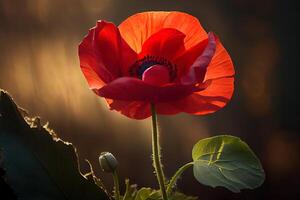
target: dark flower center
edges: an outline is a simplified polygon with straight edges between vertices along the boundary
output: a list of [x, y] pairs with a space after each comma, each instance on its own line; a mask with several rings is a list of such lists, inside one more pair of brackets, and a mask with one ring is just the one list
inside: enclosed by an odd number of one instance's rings
[[130, 71], [130, 75], [142, 79], [143, 73], [149, 68], [155, 65], [159, 65], [163, 66], [167, 68], [169, 72], [170, 80], [171, 82], [176, 78], [177, 74], [177, 66], [173, 64], [165, 58], [153, 56], [145, 56], [145, 57], [137, 61], [136, 62], [131, 68]]
[[159, 64], [158, 62], [151, 60], [147, 60], [149, 61], [145, 61], [141, 63], [137, 72], [138, 77], [142, 77], [143, 74], [145, 70], [146, 70], [152, 66], [155, 65]]

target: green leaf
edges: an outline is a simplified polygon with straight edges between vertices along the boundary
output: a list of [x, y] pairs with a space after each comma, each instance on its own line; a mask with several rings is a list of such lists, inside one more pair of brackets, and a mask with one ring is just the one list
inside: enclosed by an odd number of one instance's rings
[[264, 182], [265, 176], [261, 163], [247, 144], [236, 137], [227, 135], [222, 135], [201, 140], [193, 147], [192, 156], [194, 163], [194, 176], [200, 183], [214, 187], [219, 186], [225, 187], [233, 192], [240, 192], [241, 189], [253, 189], [260, 186]]
[[79, 199], [98, 200], [108, 200], [109, 198], [106, 192], [97, 185], [95, 183], [96, 178], [92, 172], [88, 173], [93, 177], [89, 179], [83, 176], [79, 170], [78, 159], [76, 151], [72, 144], [63, 141], [56, 137], [55, 133], [47, 128], [40, 125], [38, 118], [34, 120], [27, 118], [27, 123], [24, 119], [16, 105], [6, 92], [0, 90], [0, 146], [3, 159], [2, 167], [5, 171], [5, 179], [12, 188], [19, 199], [26, 200], [75, 200]]

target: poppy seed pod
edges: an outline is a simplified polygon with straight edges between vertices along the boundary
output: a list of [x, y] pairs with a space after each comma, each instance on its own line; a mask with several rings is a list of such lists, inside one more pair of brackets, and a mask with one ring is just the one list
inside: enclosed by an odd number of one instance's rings
[[104, 172], [106, 172], [111, 173], [115, 171], [118, 165], [118, 161], [117, 160], [114, 156], [114, 155], [109, 152], [102, 152], [99, 157], [99, 162], [101, 167]]

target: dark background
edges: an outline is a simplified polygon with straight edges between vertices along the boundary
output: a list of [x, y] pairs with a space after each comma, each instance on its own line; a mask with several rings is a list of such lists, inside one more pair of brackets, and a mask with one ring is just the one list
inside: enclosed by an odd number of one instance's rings
[[[129, 177], [131, 181], [141, 186], [157, 187], [151, 163], [151, 124], [149, 119], [141, 121], [131, 120], [117, 113], [108, 110], [103, 99], [99, 98], [90, 91], [79, 67], [77, 52], [78, 45], [82, 38], [98, 19], [105, 19], [118, 24], [127, 17], [137, 12], [152, 10], [177, 10], [187, 12], [197, 17], [207, 31], [213, 31], [218, 34], [231, 56], [236, 69], [235, 92], [231, 102], [222, 110], [212, 115], [202, 116], [181, 115], [159, 117], [163, 152], [163, 161], [166, 174], [170, 177], [178, 167], [191, 160], [191, 150], [194, 143], [202, 138], [226, 133], [240, 137], [249, 144], [261, 160], [266, 172], [266, 181], [261, 187], [252, 191], [248, 190], [235, 194], [221, 188], [215, 189], [201, 185], [194, 180], [191, 170], [179, 181], [179, 188], [185, 193], [199, 196], [201, 200], [228, 199], [299, 199], [300, 175], [299, 106], [299, 85], [298, 81], [299, 55], [299, 15], [296, 8], [290, 1], [255, 0], [250, 1], [236, 0], [221, 1], [213, 0], [168, 1], [72, 0], [0, 0], [0, 87], [10, 92], [17, 103], [28, 110], [32, 116], [37, 115], [41, 116], [44, 124], [47, 120], [60, 137], [71, 142], [77, 147], [81, 159], [87, 158], [91, 161], [97, 173], [107, 184], [112, 185], [111, 176], [101, 173], [97, 160], [99, 153], [103, 151], [111, 151], [119, 159], [121, 179]], [[4, 193], [9, 191], [1, 180], [0, 192]]]

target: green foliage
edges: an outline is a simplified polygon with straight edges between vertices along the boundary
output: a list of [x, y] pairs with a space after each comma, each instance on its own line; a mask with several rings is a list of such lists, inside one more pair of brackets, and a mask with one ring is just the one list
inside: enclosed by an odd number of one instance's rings
[[[150, 188], [142, 187], [141, 189], [137, 190], [137, 186], [135, 185], [131, 185], [129, 184], [129, 180], [126, 180], [126, 191], [124, 196], [122, 200], [162, 200], [161, 194], [160, 191]], [[184, 194], [179, 192], [175, 192], [168, 196], [168, 199], [171, 200], [196, 200], [199, 198], [191, 196], [187, 196]]]
[[5, 178], [7, 182], [13, 189], [19, 199], [30, 200], [55, 200], [66, 199], [71, 200], [75, 199], [100, 200], [108, 200], [109, 198], [106, 192], [100, 188], [101, 182], [94, 175], [91, 170], [90, 174], [92, 178], [88, 179], [81, 174], [79, 170], [78, 159], [75, 149], [72, 144], [64, 142], [56, 137], [55, 134], [39, 124], [39, 120], [32, 120], [36, 122], [29, 123], [25, 121], [18, 108], [6, 92], [0, 90], [0, 145], [3, 158], [3, 162], [1, 167], [5, 169]]
[[261, 185], [265, 178], [264, 171], [258, 159], [246, 143], [236, 137], [227, 135], [217, 136], [200, 140], [194, 147], [192, 153], [192, 157], [194, 161], [194, 176], [200, 183], [214, 187], [218, 186], [222, 186], [234, 192], [238, 192], [242, 189], [253, 189]]
[[140, 189], [137, 193], [135, 200], [151, 200], [162, 199], [161, 196], [161, 194], [157, 191], [150, 188], [146, 188], [144, 187]]
[[137, 192], [137, 185], [130, 185], [129, 179], [126, 179], [125, 182], [126, 186], [126, 190], [124, 196], [120, 199], [127, 200], [134, 200], [136, 196]]

